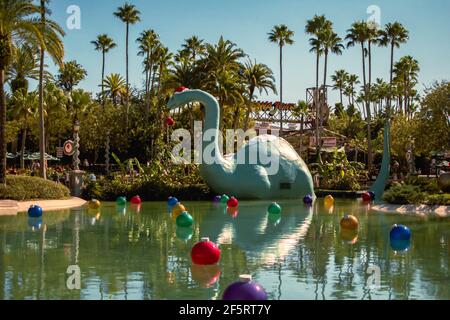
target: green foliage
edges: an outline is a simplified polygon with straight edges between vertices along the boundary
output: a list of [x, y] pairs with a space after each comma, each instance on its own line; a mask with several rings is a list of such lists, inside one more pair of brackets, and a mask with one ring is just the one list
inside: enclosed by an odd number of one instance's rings
[[337, 150], [331, 154], [331, 159], [327, 162], [323, 164], [311, 164], [312, 173], [318, 173], [320, 176], [320, 182], [321, 188], [331, 190], [350, 190], [354, 191], [359, 190], [361, 186], [358, 181], [359, 176], [363, 174], [364, 165], [360, 163], [348, 161], [346, 154], [343, 152], [338, 152]]
[[32, 200], [54, 200], [65, 199], [70, 196], [69, 190], [63, 185], [36, 177], [16, 176], [7, 176], [6, 185], [0, 184], [0, 199], [6, 199], [19, 201]]
[[409, 204], [416, 204], [420, 203], [424, 200], [424, 196], [419, 187], [417, 186], [401, 184], [394, 185], [388, 190], [384, 193], [383, 200], [389, 203], [402, 205]]
[[397, 183], [392, 186], [384, 193], [383, 200], [389, 203], [402, 205], [411, 204], [445, 205], [450, 205], [450, 194], [439, 194], [439, 188], [436, 179], [419, 178], [414, 176], [410, 176], [401, 184]]

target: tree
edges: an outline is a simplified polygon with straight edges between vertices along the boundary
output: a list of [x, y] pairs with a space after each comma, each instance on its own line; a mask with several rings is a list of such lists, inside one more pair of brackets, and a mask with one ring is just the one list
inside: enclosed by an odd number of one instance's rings
[[313, 37], [308, 40], [311, 46], [310, 52], [316, 53], [316, 82], [314, 98], [314, 103], [316, 110], [316, 146], [318, 154], [320, 153], [320, 127], [322, 114], [319, 99], [319, 77], [320, 57], [323, 53], [320, 38], [319, 40], [319, 35], [323, 30], [332, 28], [332, 22], [326, 19], [327, 18], [323, 15], [320, 16], [316, 15], [310, 20], [308, 20], [305, 28], [305, 32]]
[[194, 63], [195, 63], [198, 57], [204, 55], [206, 51], [206, 49], [205, 45], [201, 39], [200, 40], [197, 36], [193, 36], [185, 40], [185, 42], [182, 46], [187, 53], [189, 53], [190, 56], [193, 62]]
[[39, 139], [40, 161], [40, 174], [41, 178], [45, 179], [47, 178], [45, 160], [45, 127], [44, 104], [44, 97], [45, 53], [48, 52], [56, 64], [61, 65], [64, 57], [64, 46], [61, 39], [65, 34], [62, 28], [55, 22], [47, 19], [46, 15], [52, 12], [45, 6], [51, 0], [40, 0], [40, 30], [44, 41], [40, 45], [40, 60], [39, 83], [39, 114], [40, 132]]
[[40, 12], [39, 7], [26, 0], [0, 0], [0, 158], [0, 183], [5, 183], [6, 179], [6, 160], [7, 150], [6, 127], [6, 121], [7, 109], [5, 88], [6, 72], [13, 60], [13, 43], [26, 41], [37, 46], [45, 45], [40, 27], [39, 21], [32, 16]]
[[326, 88], [327, 82], [327, 74], [328, 60], [328, 56], [330, 52], [337, 55], [341, 55], [345, 45], [342, 44], [342, 39], [334, 32], [332, 28], [328, 28], [323, 30], [319, 33], [319, 37], [324, 55], [324, 88]]
[[159, 36], [154, 30], [150, 29], [142, 32], [136, 42], [139, 44], [139, 50], [138, 55], [145, 56], [144, 62], [145, 84], [145, 99], [146, 103], [145, 114], [145, 119], [147, 122], [150, 110], [151, 93], [153, 81], [151, 81], [153, 68], [156, 62], [156, 58], [157, 51], [161, 44], [159, 40]]
[[248, 60], [245, 64], [243, 74], [243, 80], [246, 86], [248, 94], [247, 108], [244, 125], [244, 131], [248, 130], [250, 114], [252, 109], [252, 104], [255, 92], [255, 90], [258, 90], [260, 94], [264, 91], [267, 95], [270, 90], [276, 94], [277, 90], [276, 91], [275, 79], [272, 71], [267, 65], [258, 63], [255, 61]]
[[359, 78], [358, 76], [354, 74], [350, 74], [348, 77], [347, 83], [347, 87], [346, 92], [351, 100], [350, 104], [354, 105], [355, 103], [355, 96], [356, 92], [355, 91], [355, 87], [360, 83]]
[[90, 42], [95, 46], [95, 51], [100, 51], [102, 54], [102, 71], [101, 86], [102, 90], [101, 94], [103, 106], [104, 104], [104, 88], [103, 84], [105, 75], [105, 61], [106, 55], [109, 51], [117, 46], [113, 39], [109, 38], [107, 34], [102, 34], [98, 36], [96, 40]]
[[392, 111], [392, 91], [394, 71], [394, 49], [399, 48], [401, 44], [406, 43], [409, 38], [409, 33], [400, 22], [395, 22], [393, 23], [388, 23], [383, 30], [380, 31], [380, 35], [379, 44], [382, 46], [390, 46], [391, 51], [390, 70], [390, 95], [388, 103], [388, 114], [390, 115]]
[[340, 94], [340, 103], [343, 107], [343, 95], [345, 88], [346, 85], [349, 78], [349, 73], [342, 69], [340, 70], [335, 71], [335, 74], [331, 76], [333, 83], [333, 85], [335, 90], [339, 90]]
[[25, 167], [24, 162], [24, 156], [26, 148], [26, 142], [28, 127], [28, 121], [29, 117], [35, 117], [38, 106], [38, 95], [35, 93], [28, 93], [24, 90], [18, 90], [13, 94], [12, 101], [13, 111], [15, 118], [22, 122], [22, 131], [21, 154], [20, 163], [22, 170]]
[[84, 80], [87, 75], [87, 71], [79, 64], [75, 60], [67, 62], [62, 65], [57, 76], [57, 81], [60, 86], [67, 92], [72, 93], [75, 86], [77, 86], [80, 82]]
[[[406, 115], [412, 114], [410, 108], [412, 103], [412, 98], [418, 93], [414, 89], [418, 82], [418, 74], [420, 71], [420, 67], [418, 61], [411, 56], [406, 56], [401, 58], [398, 62], [394, 64], [394, 72], [395, 76], [394, 81], [400, 88], [400, 95], [403, 95], [404, 111]], [[399, 105], [399, 110], [403, 109], [401, 103]]]
[[114, 15], [126, 24], [126, 121], [125, 119], [126, 125], [126, 132], [128, 132], [128, 125], [129, 107], [129, 103], [128, 99], [129, 95], [129, 26], [135, 24], [140, 21], [140, 12], [135, 6], [128, 3], [125, 3], [123, 6], [118, 8]]
[[118, 99], [122, 97], [126, 94], [126, 81], [118, 74], [114, 73], [106, 77], [104, 81], [105, 95], [110, 97], [112, 100], [114, 105], [118, 105]]
[[280, 54], [280, 108], [281, 113], [280, 120], [280, 134], [282, 134], [283, 126], [283, 118], [282, 114], [283, 102], [283, 47], [286, 45], [290, 45], [294, 44], [293, 38], [295, 33], [291, 30], [285, 25], [281, 24], [282, 25], [275, 26], [269, 34], [268, 34], [270, 42], [275, 43], [279, 46]]
[[368, 157], [367, 161], [368, 167], [368, 171], [370, 172], [372, 168], [373, 158], [372, 143], [371, 124], [372, 117], [371, 116], [370, 104], [368, 99], [369, 95], [366, 74], [366, 63], [365, 59], [366, 55], [366, 49], [365, 45], [369, 38], [370, 28], [369, 23], [362, 21], [353, 23], [351, 27], [347, 32], [346, 40], [348, 40], [347, 44], [347, 48], [354, 46], [358, 44], [361, 45], [362, 58], [363, 74], [363, 86], [365, 106], [366, 110], [367, 122], [367, 130], [368, 152]]

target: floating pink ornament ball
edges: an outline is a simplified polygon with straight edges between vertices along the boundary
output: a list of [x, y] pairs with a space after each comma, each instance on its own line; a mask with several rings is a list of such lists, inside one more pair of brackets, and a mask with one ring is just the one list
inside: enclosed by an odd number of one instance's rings
[[237, 199], [235, 197], [231, 197], [228, 201], [227, 204], [229, 208], [234, 208], [238, 207], [239, 203]]
[[208, 238], [202, 238], [201, 242], [198, 243], [192, 248], [191, 255], [192, 260], [195, 265], [213, 265], [219, 263], [221, 253], [220, 250], [215, 243], [211, 242]]
[[131, 200], [131, 202], [130, 200], [131, 204], [137, 205], [142, 204], [142, 200], [141, 200], [140, 196], [136, 195], [138, 196], [134, 196]]

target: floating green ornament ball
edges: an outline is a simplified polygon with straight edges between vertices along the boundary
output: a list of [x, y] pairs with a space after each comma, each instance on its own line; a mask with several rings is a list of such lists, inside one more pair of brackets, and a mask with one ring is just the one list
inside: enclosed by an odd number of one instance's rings
[[120, 206], [123, 206], [127, 204], [127, 200], [126, 197], [118, 197], [116, 200], [116, 204]]
[[176, 222], [177, 226], [183, 228], [191, 227], [193, 225], [194, 221], [193, 217], [187, 212], [183, 212], [182, 214], [177, 217]]
[[269, 214], [276, 215], [277, 215], [281, 214], [282, 210], [281, 206], [275, 202], [271, 204], [268, 209]]
[[224, 194], [225, 195], [222, 195], [221, 199], [221, 203], [226, 204], [227, 204], [230, 199], [229, 196], [228, 196]]

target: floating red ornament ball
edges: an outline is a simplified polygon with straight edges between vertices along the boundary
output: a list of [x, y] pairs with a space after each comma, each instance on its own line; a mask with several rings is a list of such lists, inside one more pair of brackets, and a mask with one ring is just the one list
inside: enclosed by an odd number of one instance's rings
[[180, 87], [175, 90], [176, 93], [179, 93], [187, 90], [189, 89], [183, 86]]
[[234, 208], [238, 207], [239, 203], [237, 199], [235, 197], [231, 197], [227, 203], [228, 207], [230, 208]]
[[371, 202], [372, 200], [372, 195], [369, 193], [367, 192], [362, 194], [362, 198], [364, 202]]
[[198, 243], [192, 248], [191, 255], [192, 260], [195, 265], [213, 265], [218, 263], [220, 259], [220, 250], [214, 242], [209, 241], [209, 238], [203, 238], [201, 242]]
[[130, 203], [131, 201], [131, 204], [138, 205], [142, 203], [142, 201], [140, 197], [139, 196], [135, 196], [131, 199]]

